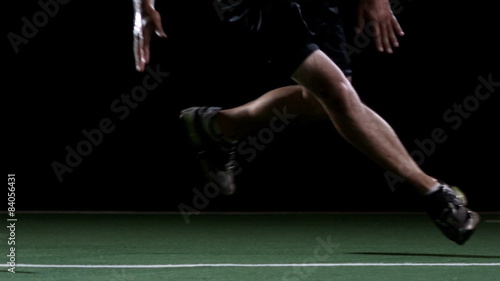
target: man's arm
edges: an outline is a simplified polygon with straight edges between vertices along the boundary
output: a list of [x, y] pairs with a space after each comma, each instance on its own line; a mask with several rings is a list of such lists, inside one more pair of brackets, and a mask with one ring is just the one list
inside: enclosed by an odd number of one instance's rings
[[155, 31], [158, 36], [165, 39], [167, 36], [162, 27], [161, 17], [158, 11], [155, 10], [154, 5], [154, 0], [133, 0], [134, 14], [134, 26], [133, 30], [134, 40], [134, 53], [136, 68], [138, 72], [143, 72], [147, 63], [149, 63], [150, 55], [150, 42], [153, 31]]
[[403, 36], [404, 33], [392, 11], [389, 0], [360, 0], [358, 8], [358, 21], [357, 32], [363, 32], [366, 22], [370, 22], [373, 28], [374, 38], [377, 49], [381, 52], [393, 53], [392, 47], [399, 47], [397, 36]]

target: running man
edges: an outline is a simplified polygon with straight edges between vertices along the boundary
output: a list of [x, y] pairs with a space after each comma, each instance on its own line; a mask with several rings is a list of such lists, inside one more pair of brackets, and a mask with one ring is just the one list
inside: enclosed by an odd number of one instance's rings
[[[236, 108], [225, 110], [214, 107], [196, 107], [183, 110], [181, 118], [187, 126], [191, 139], [203, 157], [201, 161], [206, 172], [210, 171], [225, 179], [219, 182], [220, 190], [230, 195], [234, 190], [234, 158], [237, 140], [254, 129], [266, 124], [274, 114], [273, 109], [286, 107], [288, 111], [311, 120], [328, 118], [345, 140], [388, 171], [404, 177], [409, 184], [425, 197], [426, 207], [429, 216], [446, 237], [460, 245], [464, 244], [472, 234], [480, 220], [479, 215], [465, 207], [466, 201], [460, 191], [426, 174], [411, 157], [391, 127], [377, 114], [363, 103], [346, 75], [335, 61], [324, 52], [320, 44], [316, 43], [307, 22], [307, 1], [279, 0], [252, 1], [248, 0], [230, 1], [218, 0], [219, 7], [226, 9], [224, 16], [225, 21], [238, 27], [258, 41], [265, 57], [288, 74], [298, 84], [272, 90], [256, 100]], [[388, 0], [360, 0], [358, 11], [358, 29], [362, 31], [366, 20], [372, 23], [375, 44], [378, 50], [392, 53], [392, 48], [398, 46], [397, 36], [404, 34], [393, 14]], [[134, 50], [137, 71], [143, 71], [149, 60], [149, 44], [154, 30], [161, 37], [166, 37], [159, 12], [154, 9], [154, 0], [134, 0]], [[334, 13], [326, 13], [333, 17]]]

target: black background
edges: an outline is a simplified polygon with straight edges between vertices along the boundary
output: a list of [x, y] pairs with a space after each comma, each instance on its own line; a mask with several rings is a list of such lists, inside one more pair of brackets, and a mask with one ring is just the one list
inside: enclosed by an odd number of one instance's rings
[[[22, 34], [24, 16], [30, 21], [41, 8], [37, 1], [2, 1], [3, 56], [2, 111], [2, 159], [8, 173], [16, 173], [16, 205], [21, 210], [102, 210], [177, 211], [180, 202], [193, 207], [194, 188], [203, 190], [203, 179], [178, 121], [179, 111], [186, 107], [203, 105], [229, 107], [240, 105], [276, 87], [291, 84], [290, 80], [256, 57], [252, 49], [240, 45], [222, 32], [210, 1], [157, 1], [169, 39], [153, 38], [151, 66], [170, 73], [123, 121], [110, 108], [112, 102], [141, 84], [145, 74], [135, 72], [132, 48], [132, 1], [74, 1], [59, 5], [59, 9], [16, 54], [7, 34]], [[474, 94], [480, 75], [499, 82], [499, 1], [416, 1], [400, 1], [401, 11], [397, 16], [406, 34], [400, 41], [401, 47], [392, 55], [376, 53], [372, 44], [363, 48], [361, 54], [353, 54], [354, 84], [363, 100], [392, 125], [410, 151], [418, 149], [415, 140], [428, 139], [435, 128], [443, 129], [448, 138], [426, 157], [421, 167], [430, 174], [460, 187], [469, 195], [471, 208], [482, 211], [500, 211], [500, 194], [497, 177], [500, 161], [498, 111], [500, 87], [454, 130], [442, 116], [445, 112]], [[285, 131], [274, 135], [273, 141], [249, 164], [240, 156], [243, 172], [238, 176], [239, 190], [233, 197], [219, 196], [209, 200], [203, 211], [398, 211], [421, 210], [420, 199], [408, 185], [400, 182], [393, 193], [384, 177], [384, 171], [346, 143], [327, 121], [311, 124], [289, 126]], [[59, 182], [51, 165], [56, 161], [65, 164], [66, 146], [74, 148], [85, 138], [81, 131], [96, 129], [103, 118], [110, 118], [115, 127], [88, 156]], [[355, 47], [352, 21], [353, 9], [348, 4], [344, 10], [350, 44]]]

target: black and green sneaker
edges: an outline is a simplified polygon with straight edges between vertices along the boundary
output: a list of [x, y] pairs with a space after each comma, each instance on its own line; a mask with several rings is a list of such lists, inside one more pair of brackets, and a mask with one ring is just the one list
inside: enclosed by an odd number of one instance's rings
[[235, 171], [237, 164], [235, 159], [236, 151], [236, 141], [229, 141], [222, 136], [217, 134], [213, 125], [213, 119], [222, 108], [216, 107], [193, 107], [182, 110], [180, 117], [187, 132], [190, 141], [196, 151], [198, 159], [205, 175], [207, 181], [213, 183], [219, 188], [219, 192], [225, 195], [230, 195], [234, 193], [236, 189], [235, 180]]
[[428, 214], [435, 224], [447, 238], [455, 242], [459, 245], [463, 245], [468, 240], [475, 230], [480, 220], [480, 216], [466, 207], [467, 203], [467, 200], [464, 194], [456, 187], [451, 187], [447, 184], [440, 182], [441, 184], [440, 189], [426, 197], [427, 209]]

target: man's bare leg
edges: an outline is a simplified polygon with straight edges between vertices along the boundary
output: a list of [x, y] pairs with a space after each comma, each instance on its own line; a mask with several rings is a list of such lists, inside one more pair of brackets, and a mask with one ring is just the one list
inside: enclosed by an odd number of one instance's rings
[[[215, 121], [221, 133], [227, 137], [235, 140], [244, 136], [253, 131], [269, 124], [269, 121], [275, 114], [272, 109], [282, 110], [285, 106], [288, 113], [297, 115], [294, 121], [300, 123], [305, 123], [324, 120], [330, 120], [325, 110], [317, 98], [300, 85], [292, 85], [275, 89], [268, 92], [256, 99], [243, 105], [237, 107], [221, 110], [215, 119]], [[351, 81], [350, 75], [347, 79]]]
[[[328, 116], [342, 136], [348, 141], [387, 170], [405, 177], [408, 182], [413, 185], [418, 192], [425, 195], [426, 211], [435, 224], [447, 238], [460, 245], [464, 244], [474, 232], [480, 220], [480, 216], [466, 207], [467, 202], [460, 191], [451, 187], [445, 183], [439, 182], [422, 171], [408, 153], [391, 127], [379, 116], [361, 102], [356, 92], [349, 81], [335, 64], [322, 51], [316, 51], [305, 60], [292, 76], [303, 87], [297, 86], [279, 88], [264, 95], [258, 99], [242, 106], [221, 112], [218, 108], [197, 107], [184, 110], [181, 114], [192, 141], [198, 149], [199, 155], [205, 155], [200, 161], [205, 169], [207, 180], [219, 188], [221, 193], [229, 195], [235, 192], [236, 186], [234, 181], [238, 166], [234, 159], [235, 144], [221, 138], [220, 133], [226, 137], [238, 138], [252, 129], [261, 126], [270, 120], [270, 115], [277, 107], [286, 106], [302, 115], [313, 119]], [[232, 146], [230, 150], [223, 149], [228, 143]], [[214, 127], [218, 127], [219, 131], [214, 133]]]
[[266, 93], [257, 99], [240, 106], [233, 108], [221, 110], [216, 116], [215, 121], [220, 131], [223, 135], [232, 139], [238, 139], [257, 129], [267, 125], [271, 119], [275, 114], [273, 110], [277, 110], [282, 111], [284, 107], [288, 113], [297, 115], [295, 121], [304, 122], [308, 122], [322, 120], [328, 120], [328, 116], [318, 100], [301, 86], [297, 85], [292, 85], [275, 89]]
[[419, 192], [423, 193], [436, 184], [435, 179], [425, 174], [407, 152], [390, 126], [378, 115], [362, 103], [350, 82], [336, 65], [321, 51], [317, 51], [310, 56], [294, 74], [293, 79], [303, 86], [298, 85], [279, 88], [269, 92], [255, 100], [238, 107], [220, 111], [215, 120], [222, 134], [233, 139], [237, 139], [256, 129], [266, 125], [273, 116], [273, 109], [282, 109], [285, 105], [288, 112], [297, 115], [301, 122], [320, 120], [330, 118], [344, 138], [385, 168], [394, 173], [403, 175]]
[[393, 130], [382, 118], [361, 102], [354, 88], [341, 71], [322, 51], [318, 50], [309, 56], [293, 74], [292, 78], [318, 98], [334, 125], [342, 136], [353, 145], [390, 172], [404, 176], [408, 182], [416, 188], [420, 193], [425, 194], [432, 187], [436, 185], [435, 179], [424, 173], [412, 158], [402, 144]]

